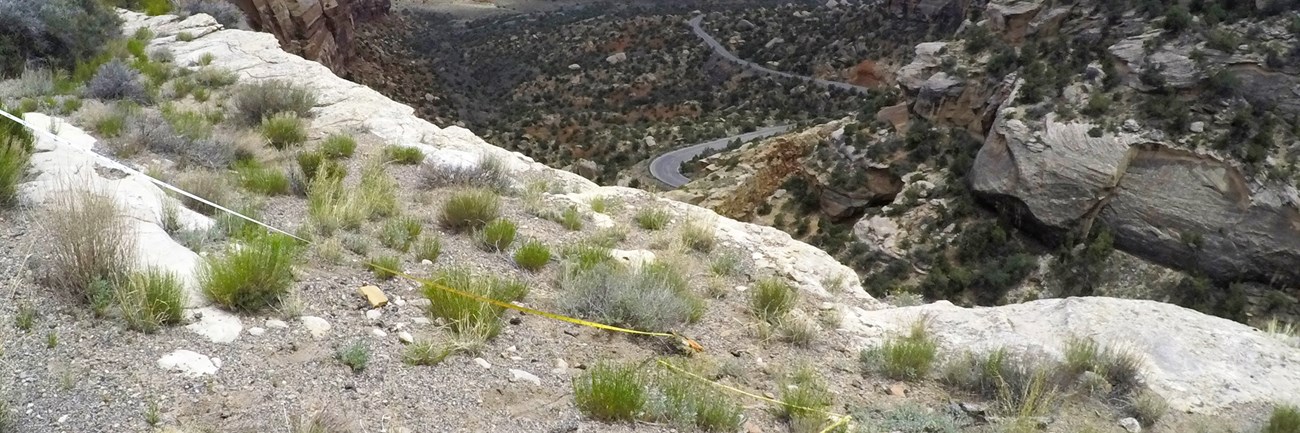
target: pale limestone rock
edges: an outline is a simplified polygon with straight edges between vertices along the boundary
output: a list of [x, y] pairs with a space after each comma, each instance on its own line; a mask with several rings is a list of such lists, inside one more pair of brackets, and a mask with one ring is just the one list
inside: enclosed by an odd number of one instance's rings
[[207, 303], [199, 288], [196, 276], [200, 260], [198, 255], [172, 239], [162, 226], [165, 204], [170, 201], [176, 207], [178, 220], [183, 229], [204, 230], [213, 227], [213, 220], [186, 208], [167, 195], [143, 175], [127, 174], [126, 167], [111, 159], [90, 152], [96, 140], [85, 132], [61, 120], [37, 113], [26, 113], [23, 119], [37, 130], [47, 132], [54, 128], [60, 140], [51, 139], [46, 133], [36, 133], [35, 147], [37, 151], [31, 158], [31, 171], [36, 177], [19, 186], [20, 201], [38, 208], [47, 208], [57, 203], [61, 195], [78, 190], [88, 190], [111, 197], [120, 207], [135, 238], [134, 259], [138, 264], [159, 269], [177, 276], [186, 292], [186, 307], [200, 307]]
[[215, 343], [231, 343], [237, 339], [243, 329], [242, 323], [238, 317], [218, 308], [207, 307], [196, 310], [193, 314], [200, 316], [198, 321], [187, 325], [186, 329], [202, 336]]
[[322, 338], [329, 334], [331, 327], [329, 322], [322, 318], [313, 316], [302, 316], [299, 319], [303, 325], [314, 338]]
[[1169, 304], [1152, 301], [1092, 297], [1043, 300], [991, 308], [961, 308], [944, 301], [922, 306], [872, 311], [857, 309], [845, 311], [843, 327], [859, 337], [863, 347], [879, 343], [885, 338], [907, 330], [918, 318], [927, 318], [930, 328], [946, 351], [989, 351], [1001, 347], [1016, 351], [1030, 351], [1061, 357], [1063, 342], [1072, 336], [1088, 336], [1101, 343], [1135, 351], [1146, 358], [1146, 381], [1153, 391], [1166, 398], [1175, 410], [1209, 414], [1230, 406], [1279, 402], [1300, 404], [1300, 350], [1246, 325]]
[[532, 385], [541, 387], [541, 379], [537, 376], [531, 373], [517, 369], [508, 369], [511, 375], [510, 382], [524, 382], [534, 384]]
[[614, 249], [610, 251], [611, 257], [632, 269], [638, 269], [649, 264], [653, 264], [656, 260], [656, 256], [654, 252], [646, 250], [626, 250]]
[[216, 373], [219, 367], [212, 359], [207, 356], [188, 350], [177, 350], [164, 356], [157, 361], [158, 367], [168, 371], [177, 372], [185, 376], [195, 378]]

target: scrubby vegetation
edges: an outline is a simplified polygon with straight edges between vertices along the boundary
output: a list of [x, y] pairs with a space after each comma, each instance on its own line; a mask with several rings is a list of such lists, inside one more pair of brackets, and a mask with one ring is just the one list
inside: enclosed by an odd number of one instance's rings
[[19, 124], [7, 119], [0, 119], [0, 207], [10, 206], [15, 203], [17, 184], [24, 176], [30, 156], [34, 139], [30, 132]]
[[246, 243], [219, 256], [214, 256], [206, 261], [200, 273], [200, 281], [204, 294], [214, 303], [236, 311], [256, 312], [279, 304], [281, 298], [288, 293], [294, 280], [293, 267], [299, 248], [294, 239], [278, 234], [266, 234], [249, 239]]
[[592, 263], [585, 263], [580, 255], [575, 262], [572, 258], [560, 283], [562, 293], [558, 303], [562, 311], [601, 322], [643, 330], [666, 331], [699, 319], [704, 307], [703, 301], [689, 291], [687, 278], [678, 266], [670, 263], [654, 263], [631, 268], [606, 260]]
[[860, 357], [864, 367], [870, 371], [880, 371], [887, 377], [897, 380], [921, 380], [927, 378], [938, 358], [938, 344], [930, 334], [926, 322], [921, 320], [915, 323], [906, 335], [889, 338], [880, 346], [864, 350]]

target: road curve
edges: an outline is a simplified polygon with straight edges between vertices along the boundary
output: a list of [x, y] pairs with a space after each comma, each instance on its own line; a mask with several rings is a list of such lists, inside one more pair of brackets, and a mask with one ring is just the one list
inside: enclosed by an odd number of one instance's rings
[[695, 159], [707, 150], [723, 150], [733, 141], [737, 139], [746, 142], [783, 133], [791, 129], [793, 125], [781, 125], [761, 128], [751, 132], [693, 145], [668, 152], [657, 157], [650, 162], [650, 172], [655, 178], [673, 188], [678, 188], [687, 183], [691, 180], [682, 174], [680, 168], [683, 163]]
[[729, 51], [718, 41], [704, 30], [700, 25], [705, 15], [698, 15], [689, 21], [694, 33], [719, 55], [732, 62], [757, 72], [780, 77], [800, 80], [813, 83], [825, 87], [836, 88], [865, 94], [869, 92], [868, 88], [847, 83], [820, 79], [808, 76], [798, 75], [771, 69], [750, 61], [742, 59]]

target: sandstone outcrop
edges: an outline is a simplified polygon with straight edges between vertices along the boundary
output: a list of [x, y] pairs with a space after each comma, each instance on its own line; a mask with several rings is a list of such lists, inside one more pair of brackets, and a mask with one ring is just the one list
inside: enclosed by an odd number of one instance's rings
[[1003, 108], [977, 157], [971, 173], [972, 189], [1015, 210], [1021, 223], [1048, 240], [1061, 240], [1070, 230], [1086, 230], [1099, 221], [1114, 233], [1116, 246], [1149, 260], [1180, 269], [1199, 271], [1221, 281], [1247, 280], [1288, 284], [1300, 283], [1300, 270], [1293, 265], [1300, 262], [1300, 200], [1294, 188], [1258, 184], [1248, 179], [1236, 166], [1215, 157], [1173, 149], [1169, 144], [1151, 140], [1132, 132], [1105, 133], [1093, 138], [1094, 125], [1081, 121], [1059, 122], [1050, 113], [1042, 122], [1022, 122], [1019, 107]]
[[354, 55], [355, 22], [372, 19], [386, 14], [391, 6], [389, 0], [234, 0], [245, 13], [251, 28], [275, 35], [285, 50], [319, 62], [337, 72], [345, 70]]

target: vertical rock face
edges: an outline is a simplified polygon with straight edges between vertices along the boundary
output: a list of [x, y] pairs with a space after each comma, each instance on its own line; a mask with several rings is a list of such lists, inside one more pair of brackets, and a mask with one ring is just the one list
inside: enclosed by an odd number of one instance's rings
[[320, 62], [336, 72], [344, 71], [353, 56], [353, 42], [355, 38], [355, 22], [367, 20], [386, 14], [390, 7], [390, 0], [235, 0], [236, 4], [244, 11], [252, 28], [275, 35], [284, 50]]

